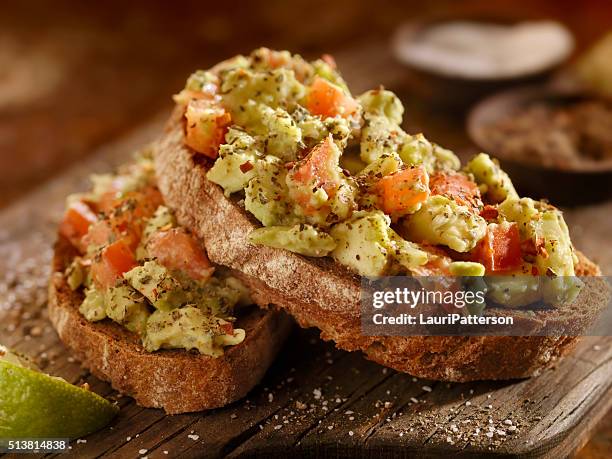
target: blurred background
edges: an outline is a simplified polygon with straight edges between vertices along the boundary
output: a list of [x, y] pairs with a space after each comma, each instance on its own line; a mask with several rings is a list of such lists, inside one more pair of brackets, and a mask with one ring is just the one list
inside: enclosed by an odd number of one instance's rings
[[[607, 0], [557, 1], [478, 0], [454, 1], [450, 0], [367, 2], [337, 0], [222, 2], [193, 1], [167, 2], [109, 0], [104, 2], [61, 1], [47, 2], [2, 1], [0, 29], [0, 207], [7, 206], [29, 190], [93, 152], [101, 146], [169, 112], [172, 104], [171, 95], [178, 91], [191, 71], [209, 66], [236, 53], [246, 53], [259, 46], [291, 50], [309, 58], [332, 53], [354, 94], [381, 84], [397, 93], [406, 106], [405, 127], [410, 133], [419, 132], [464, 156], [482, 146], [480, 118], [498, 109], [500, 102], [475, 121], [473, 108], [486, 97], [501, 90], [544, 81], [573, 85], [573, 66], [612, 29], [612, 2]], [[411, 67], [405, 46], [416, 31], [433, 22], [475, 20], [504, 24], [533, 20], [556, 20], [570, 35], [572, 44], [545, 69], [508, 78], [473, 78], [476, 82], [428, 71]], [[609, 416], [599, 432], [581, 453], [581, 457], [607, 457], [612, 448], [612, 422]], [[603, 60], [612, 62], [612, 47], [603, 50]], [[607, 208], [597, 218], [611, 220]], [[470, 115], [473, 123], [469, 133], [465, 127]], [[610, 191], [610, 175], [602, 185]], [[608, 123], [598, 131], [611, 133]], [[550, 186], [555, 177], [542, 179]], [[593, 164], [576, 168], [598, 169]]]
[[[410, 21], [434, 18], [470, 18], [515, 21], [533, 19], [555, 19], [568, 27], [575, 39], [574, 57], [596, 42], [612, 25], [612, 4], [605, 0], [564, 0], [548, 1], [484, 0], [409, 2], [361, 2], [346, 0], [219, 2], [196, 1], [166, 2], [109, 0], [104, 2], [63, 1], [41, 2], [4, 1], [0, 18], [0, 169], [3, 173], [0, 183], [0, 206], [7, 204], [28, 189], [117, 136], [144, 122], [159, 110], [170, 109], [172, 94], [182, 86], [187, 75], [196, 68], [204, 68], [235, 53], [246, 53], [260, 45], [291, 50], [312, 59], [323, 53], [333, 54], [354, 93], [381, 83], [397, 92], [406, 105], [406, 125], [410, 132], [423, 131], [429, 137], [450, 148], [461, 150], [472, 145], [464, 131], [465, 107], [432, 109], [432, 98], [441, 92], [414, 90], [407, 68], [394, 58], [390, 42], [398, 26]], [[450, 100], [459, 94], [445, 90], [441, 93]]]

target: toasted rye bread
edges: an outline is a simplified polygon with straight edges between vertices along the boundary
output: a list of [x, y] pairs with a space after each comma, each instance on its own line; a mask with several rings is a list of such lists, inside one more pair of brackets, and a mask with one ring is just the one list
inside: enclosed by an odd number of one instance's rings
[[[330, 258], [308, 258], [285, 250], [251, 245], [246, 236], [260, 224], [246, 212], [240, 202], [225, 197], [221, 188], [206, 179], [207, 164], [200, 161], [184, 143], [182, 112], [177, 108], [170, 119], [164, 134], [155, 147], [155, 160], [159, 186], [167, 204], [175, 210], [179, 222], [203, 239], [209, 256], [213, 262], [227, 266], [241, 273], [240, 277], [252, 290], [256, 302], [262, 306], [273, 304], [286, 310], [304, 327], [318, 327], [322, 338], [334, 341], [338, 347], [350, 351], [361, 350], [369, 359], [397, 370], [421, 377], [452, 381], [466, 381], [486, 379], [511, 379], [531, 376], [571, 348], [579, 338], [564, 336], [557, 337], [539, 336], [517, 337], [495, 336], [449, 337], [445, 336], [375, 337], [362, 335], [360, 320], [360, 279]], [[599, 268], [581, 254], [578, 275], [599, 275]], [[538, 329], [540, 321], [537, 315], [526, 313], [520, 319]], [[594, 317], [587, 304], [580, 311], [586, 317]], [[575, 313], [566, 322], [576, 319]]]
[[82, 293], [70, 290], [63, 272], [75, 253], [68, 241], [60, 237], [55, 248], [52, 274], [49, 290], [49, 317], [64, 344], [71, 349], [75, 356], [98, 378], [110, 382], [113, 388], [134, 398], [139, 405], [146, 407], [163, 408], [169, 415], [222, 407], [243, 397], [260, 381], [280, 349], [291, 328], [291, 318], [284, 313], [272, 310], [266, 311], [253, 307], [239, 315], [237, 326], [246, 330], [246, 338], [241, 344], [226, 348], [223, 357], [215, 358], [182, 350], [164, 350], [152, 353], [145, 351], [136, 335], [108, 319], [97, 323], [90, 323], [77, 311], [83, 298]]

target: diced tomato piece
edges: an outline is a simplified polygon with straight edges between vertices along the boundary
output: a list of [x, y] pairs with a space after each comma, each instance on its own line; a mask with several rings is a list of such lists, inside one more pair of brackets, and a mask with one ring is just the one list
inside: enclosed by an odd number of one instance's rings
[[499, 213], [498, 209], [494, 206], [487, 204], [487, 206], [486, 204], [482, 210], [481, 209], [480, 216], [482, 217], [486, 220], [494, 220], [498, 218]]
[[480, 191], [476, 183], [470, 180], [466, 175], [456, 172], [437, 172], [431, 175], [429, 183], [429, 187], [432, 195], [443, 195], [455, 201], [460, 205], [464, 205], [470, 208], [477, 209], [482, 206]]
[[329, 136], [319, 144], [312, 148], [308, 155], [300, 162], [296, 165], [290, 173], [291, 180], [303, 184], [307, 184], [317, 186], [322, 186], [327, 184], [330, 180], [330, 165], [334, 159], [333, 142], [331, 136]]
[[126, 193], [117, 199], [116, 192], [109, 192], [109, 196], [105, 201], [103, 205], [106, 214], [106, 219], [91, 227], [89, 233], [85, 239], [87, 244], [103, 245], [113, 239], [124, 239], [134, 251], [139, 244], [145, 220], [153, 215], [158, 206], [163, 204], [163, 199], [158, 189], [153, 186], [148, 186], [139, 190]]
[[91, 245], [98, 247], [104, 246], [110, 242], [113, 238], [114, 234], [110, 224], [107, 220], [100, 220], [90, 226], [89, 230], [82, 240], [85, 248]]
[[234, 328], [232, 323], [228, 322], [227, 323], [221, 324], [220, 323], [219, 328], [224, 334], [229, 335], [233, 335], [234, 333]]
[[189, 102], [185, 113], [186, 121], [186, 138], [185, 143], [195, 151], [213, 159], [217, 159], [219, 147], [223, 142], [226, 131], [231, 121], [230, 114], [225, 111], [223, 107], [206, 99], [197, 99]]
[[400, 216], [412, 209], [418, 204], [426, 200], [429, 195], [428, 184], [428, 176], [424, 167], [419, 166], [403, 169], [380, 179], [374, 186], [374, 190], [379, 197], [379, 204], [381, 209], [389, 215]]
[[75, 202], [70, 205], [66, 211], [63, 219], [60, 225], [59, 230], [60, 234], [68, 239], [72, 245], [82, 250], [84, 248], [82, 239], [88, 232], [91, 225], [97, 221], [97, 218], [93, 211], [83, 202]]
[[124, 240], [118, 240], [105, 247], [99, 255], [92, 261], [91, 270], [92, 277], [97, 286], [104, 288], [114, 286], [124, 273], [130, 270], [137, 265], [133, 251]]
[[518, 225], [514, 222], [505, 222], [501, 224], [490, 223], [487, 228], [487, 233], [474, 250], [472, 259], [483, 264], [488, 272], [500, 272], [518, 269], [522, 264], [522, 257], [521, 244]]
[[152, 216], [158, 207], [164, 203], [161, 193], [157, 187], [151, 186], [147, 186], [137, 191], [126, 193], [122, 199], [124, 201], [134, 201], [132, 212], [135, 218], [142, 219], [146, 219]]
[[159, 263], [170, 269], [180, 270], [184, 272], [193, 279], [198, 280], [205, 281], [211, 277], [214, 271], [214, 267], [211, 264], [206, 254], [197, 241], [193, 236], [187, 233], [184, 229], [175, 228], [167, 231], [160, 231], [154, 234], [148, 242], [147, 247], [151, 256], [157, 259]]
[[297, 185], [294, 187], [290, 187], [290, 195], [300, 206], [307, 215], [311, 215], [317, 211], [310, 201], [312, 195], [311, 189], [322, 187], [330, 198], [336, 193], [338, 186], [337, 179], [334, 175], [334, 168], [338, 167], [337, 161], [338, 161], [331, 136], [329, 136], [319, 144], [312, 148], [310, 152], [303, 160], [296, 164], [288, 174], [288, 182]]
[[306, 105], [311, 114], [318, 115], [325, 117], [333, 117], [339, 115], [343, 117], [348, 117], [357, 111], [358, 105], [357, 101], [345, 93], [341, 88], [326, 80], [317, 76], [310, 87]]

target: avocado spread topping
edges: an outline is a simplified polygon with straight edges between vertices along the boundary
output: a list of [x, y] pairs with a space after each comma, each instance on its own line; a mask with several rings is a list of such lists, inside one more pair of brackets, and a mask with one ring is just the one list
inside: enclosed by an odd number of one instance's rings
[[140, 337], [145, 350], [152, 352], [162, 349], [178, 349], [195, 350], [202, 354], [217, 357], [223, 354], [224, 347], [241, 343], [245, 337], [245, 331], [235, 327], [234, 307], [251, 303], [247, 291], [238, 280], [211, 265], [203, 249], [193, 235], [177, 225], [174, 215], [164, 204], [155, 183], [152, 162], [148, 154], [144, 154], [133, 164], [126, 166], [115, 175], [97, 175], [92, 178], [94, 186], [90, 192], [70, 196], [66, 213], [60, 227], [60, 234], [69, 240], [79, 252], [66, 270], [67, 283], [72, 290], [82, 290], [83, 298], [79, 311], [88, 321], [112, 320]]
[[281, 248], [310, 257], [329, 256], [361, 275], [439, 275], [574, 276], [575, 253], [561, 212], [548, 204], [519, 197], [508, 175], [485, 152], [477, 155], [463, 167], [453, 152], [427, 140], [422, 134], [410, 135], [401, 128], [404, 106], [393, 93], [381, 87], [353, 96], [329, 55], [311, 62], [291, 53], [260, 48], [249, 54], [224, 61], [207, 71], [199, 70], [190, 77], [185, 88], [174, 99], [184, 110], [185, 145], [209, 160], [208, 179], [222, 187], [227, 196], [235, 194], [262, 226], [249, 236], [252, 243]]

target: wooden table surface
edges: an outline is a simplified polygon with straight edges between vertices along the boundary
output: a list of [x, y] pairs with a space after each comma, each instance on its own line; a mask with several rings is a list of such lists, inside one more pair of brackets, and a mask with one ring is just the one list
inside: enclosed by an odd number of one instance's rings
[[[37, 8], [32, 3], [5, 2], [0, 20], [0, 170], [4, 173], [0, 185], [0, 207], [15, 202], [18, 198], [115, 139], [136, 131], [136, 138], [146, 140], [153, 137], [156, 125], [151, 116], [170, 108], [170, 95], [180, 87], [187, 74], [196, 67], [205, 67], [236, 52], [246, 52], [259, 45], [293, 49], [311, 58], [323, 52], [334, 53], [348, 81], [357, 92], [382, 82], [398, 93], [407, 106], [407, 127], [411, 132], [422, 131], [437, 142], [466, 154], [472, 148], [463, 130], [464, 112], [432, 105], [411, 91], [402, 68], [393, 61], [388, 48], [388, 36], [397, 24], [418, 15], [464, 16], [469, 15], [520, 18], [554, 17], [563, 20], [574, 30], [580, 50], [589, 44], [612, 24], [612, 12], [605, 1], [569, 2], [526, 2], [522, 5], [506, 0], [500, 2], [468, 1], [464, 2], [440, 1], [408, 6], [405, 2], [391, 2], [373, 13], [371, 4], [342, 0], [330, 5], [323, 1], [286, 2], [273, 1], [231, 5], [204, 5], [200, 2], [182, 2], [180, 7], [169, 8], [165, 3], [111, 1], [94, 7], [78, 2], [41, 3]], [[612, 253], [601, 246], [611, 228], [609, 206], [595, 206], [570, 212], [569, 219], [580, 247], [602, 264], [608, 274], [612, 273]], [[593, 440], [579, 453], [579, 457], [604, 457], [612, 447], [612, 417], [608, 416]], [[5, 305], [13, 298], [1, 291]], [[11, 253], [17, 264], [23, 254]], [[594, 219], [601, 224], [584, 225]], [[92, 164], [81, 171], [85, 176]], [[78, 366], [73, 371], [78, 380]]]

